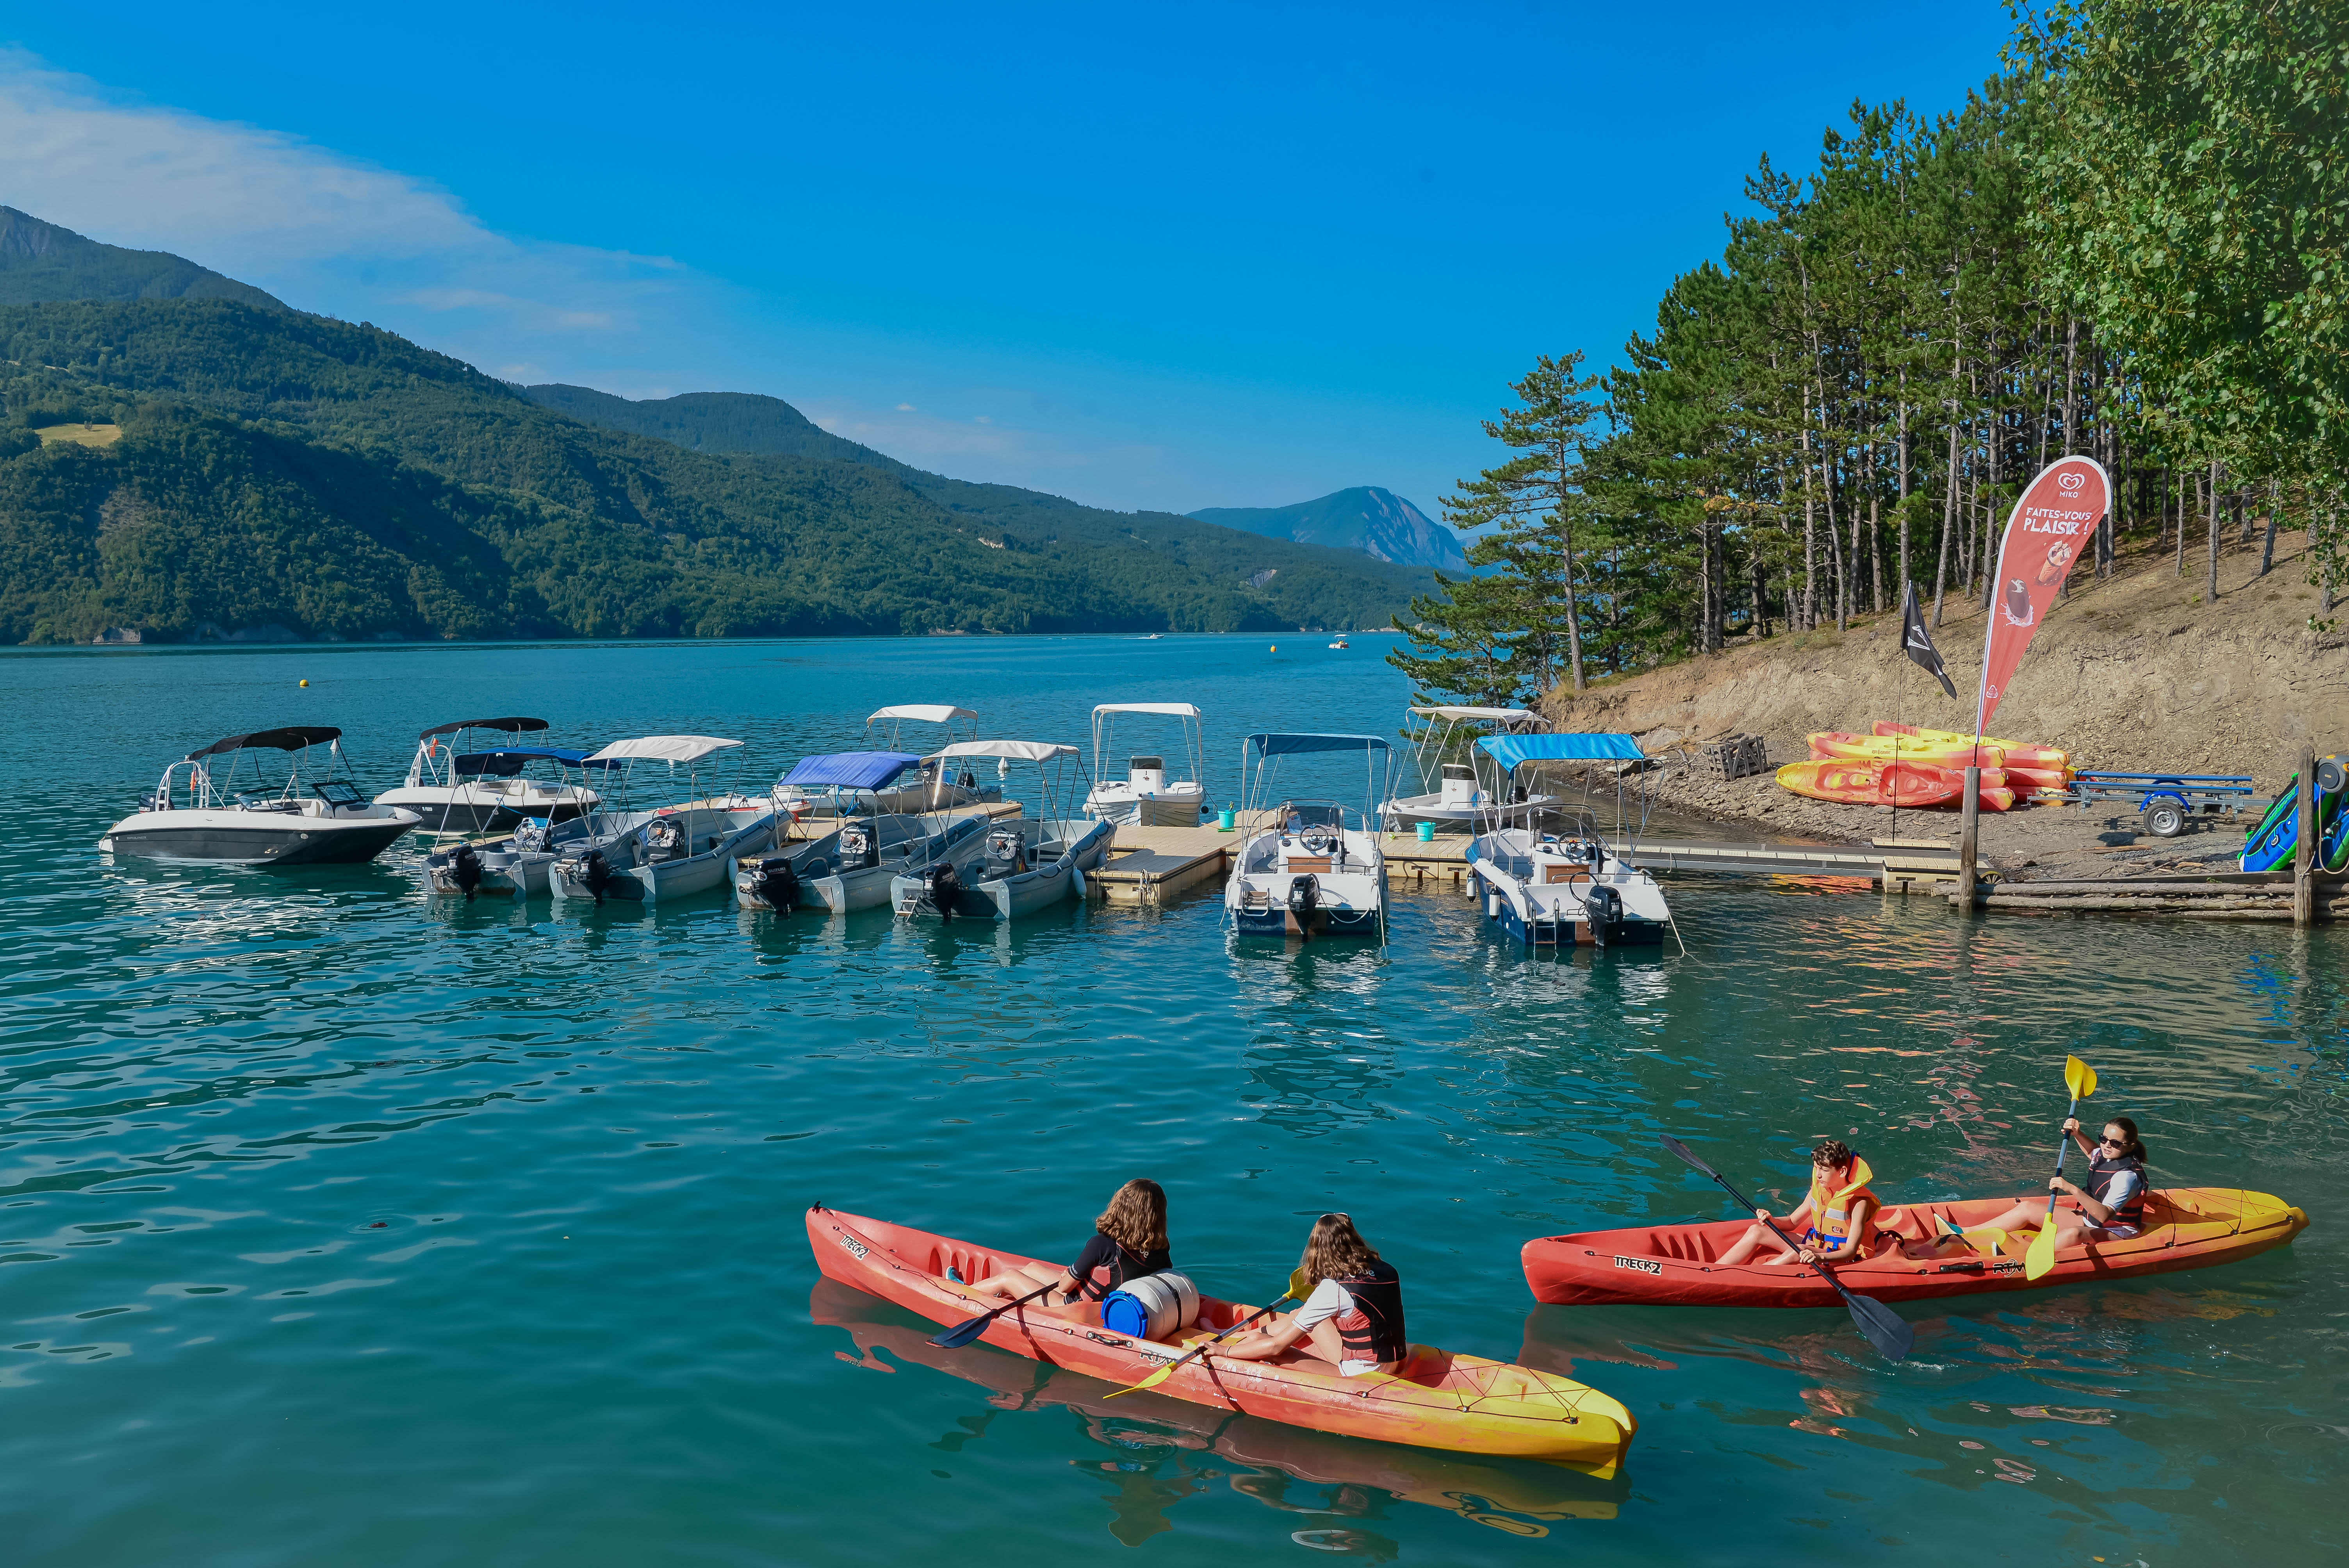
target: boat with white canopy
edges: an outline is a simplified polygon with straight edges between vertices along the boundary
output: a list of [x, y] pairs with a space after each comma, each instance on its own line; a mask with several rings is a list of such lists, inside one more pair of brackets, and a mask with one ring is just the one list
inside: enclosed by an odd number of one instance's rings
[[[1097, 705], [1092, 711], [1093, 786], [1085, 802], [1085, 814], [1122, 825], [1196, 827], [1205, 808], [1204, 754], [1200, 708], [1186, 703], [1114, 703]], [[1183, 750], [1184, 771], [1171, 778], [1165, 753], [1129, 754], [1125, 778], [1112, 780], [1107, 770], [1118, 716], [1142, 716], [1174, 721]]]
[[[1370, 806], [1392, 782], [1392, 749], [1384, 738], [1364, 735], [1314, 733], [1259, 733], [1247, 736], [1242, 750], [1242, 820], [1249, 825], [1226, 887], [1226, 912], [1235, 929], [1243, 935], [1362, 935], [1385, 940], [1387, 882], [1379, 835]], [[1364, 800], [1350, 826], [1346, 807], [1335, 800], [1285, 794], [1279, 781], [1281, 760], [1293, 757], [1360, 752], [1364, 759], [1366, 773]]]
[[[651, 903], [697, 893], [721, 885], [733, 861], [762, 855], [773, 841], [778, 817], [771, 796], [740, 794], [733, 786], [740, 772], [739, 756], [723, 788], [703, 782], [711, 772], [728, 772], [710, 759], [743, 746], [738, 739], [689, 735], [645, 737], [614, 742], [585, 759], [588, 764], [623, 764], [603, 808], [549, 830], [550, 890], [558, 900], [591, 899], [599, 905], [608, 898]], [[639, 772], [654, 763], [665, 763], [671, 792], [680, 766], [687, 770], [680, 798], [671, 804], [646, 810], [632, 806]]]
[[[419, 732], [417, 748], [402, 785], [376, 796], [375, 804], [416, 811], [428, 832], [442, 835], [509, 832], [525, 818], [537, 817], [551, 823], [565, 821], [595, 807], [598, 794], [567, 775], [587, 754], [574, 749], [509, 745], [468, 750], [472, 731], [515, 736], [546, 731], [549, 721], [537, 717], [504, 717], [441, 724]], [[533, 769], [555, 775], [551, 779], [533, 775]]]
[[[1469, 849], [1471, 893], [1479, 900], [1485, 918], [1526, 947], [1659, 944], [1673, 923], [1662, 891], [1653, 876], [1614, 851], [1586, 811], [1568, 812], [1564, 831], [1551, 834], [1525, 826], [1504, 826], [1495, 811]], [[1506, 780], [1547, 764], [1621, 763], [1643, 758], [1636, 739], [1627, 734], [1578, 733], [1562, 735], [1487, 736], [1475, 743]]]
[[[102, 851], [197, 863], [274, 865], [359, 863], [368, 861], [421, 820], [414, 811], [368, 802], [339, 746], [340, 728], [302, 725], [225, 737], [169, 766], [133, 814], [116, 823], [98, 842]], [[289, 774], [283, 783], [270, 782], [261, 758], [270, 751], [290, 754]], [[305, 771], [314, 747], [325, 747], [326, 760], [314, 770]]]
[[[456, 838], [452, 843], [429, 821], [423, 830], [441, 839], [443, 846], [430, 850], [424, 863], [428, 888], [435, 894], [535, 897], [547, 895], [554, 855], [548, 851], [550, 841], [581, 833], [579, 810], [560, 819], [526, 815], [515, 821], [504, 838]], [[465, 769], [494, 776], [504, 770], [518, 770], [517, 758], [541, 763], [565, 779], [575, 771], [581, 779], [626, 766], [616, 761], [591, 761], [586, 752], [557, 748], [512, 748], [457, 757], [460, 778]], [[582, 782], [575, 791], [594, 810], [603, 797]]]
[[[1475, 828], [1497, 809], [1506, 820], [1527, 822], [1556, 803], [1553, 797], [1513, 792], [1498, 776], [1482, 777], [1474, 741], [1483, 734], [1536, 734], [1547, 727], [1539, 715], [1522, 708], [1461, 706], [1413, 707], [1408, 712], [1416, 724], [1407, 726], [1422, 793], [1388, 799], [1380, 806], [1380, 816], [1388, 829], [1404, 829], [1423, 821], [1444, 827]], [[1483, 773], [1492, 774], [1487, 760]]]
[[777, 842], [763, 857], [738, 861], [732, 879], [738, 904], [783, 913], [795, 908], [823, 909], [837, 914], [886, 903], [893, 877], [908, 864], [924, 864], [978, 834], [988, 825], [984, 814], [968, 814], [941, 824], [922, 814], [871, 810], [868, 802], [905, 772], [918, 768], [923, 758], [907, 753], [861, 751], [803, 758], [777, 783], [776, 798], [800, 800], [826, 790], [830, 810], [817, 815], [837, 823], [830, 830], [802, 842]]
[[1057, 814], [1076, 808], [1084, 779], [1081, 755], [1074, 746], [1017, 740], [974, 740], [952, 744], [928, 759], [950, 767], [986, 758], [1034, 763], [1039, 772], [1042, 816], [994, 819], [973, 839], [945, 847], [924, 862], [911, 863], [891, 881], [890, 902], [899, 916], [1009, 920], [1025, 916], [1083, 892], [1083, 873], [1102, 865], [1113, 834], [1112, 824], [1090, 816]]

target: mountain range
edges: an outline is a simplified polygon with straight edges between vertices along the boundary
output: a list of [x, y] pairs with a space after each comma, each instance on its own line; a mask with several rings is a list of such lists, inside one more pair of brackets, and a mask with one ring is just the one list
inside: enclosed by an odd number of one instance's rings
[[1191, 511], [1191, 518], [1265, 536], [1338, 548], [1355, 549], [1389, 562], [1465, 573], [1467, 563], [1460, 542], [1450, 529], [1431, 520], [1409, 500], [1379, 487], [1353, 487], [1309, 501], [1280, 508], [1216, 508]]
[[179, 257], [109, 247], [11, 211], [0, 253], [0, 638], [12, 642], [245, 637], [329, 639], [1331, 628], [1381, 626], [1433, 582], [1426, 571], [1169, 513], [1108, 511], [1036, 491], [932, 475], [822, 431], [781, 400], [727, 393], [636, 402], [573, 387], [515, 387], [382, 329], [306, 314]]

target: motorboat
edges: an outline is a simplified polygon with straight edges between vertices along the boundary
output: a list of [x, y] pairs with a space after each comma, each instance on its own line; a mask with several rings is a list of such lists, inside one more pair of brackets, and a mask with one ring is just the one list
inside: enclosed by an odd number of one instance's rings
[[[704, 786], [705, 765], [712, 757], [742, 745], [739, 740], [700, 736], [653, 736], [613, 742], [585, 759], [588, 764], [622, 763], [616, 789], [623, 803], [606, 804], [570, 822], [548, 829], [549, 885], [556, 900], [591, 900], [599, 905], [608, 899], [655, 903], [706, 892], [725, 882], [733, 861], [764, 855], [774, 841], [780, 818], [771, 796]], [[640, 810], [628, 804], [636, 769], [653, 761], [667, 762], [672, 780], [680, 764], [688, 769], [681, 798], [671, 804]]]
[[[1009, 765], [999, 766], [996, 780], [982, 780], [968, 763], [951, 766], [941, 760], [942, 753], [930, 753], [892, 789], [875, 792], [871, 799], [872, 810], [884, 812], [935, 812], [957, 806], [1000, 801]], [[951, 705], [898, 705], [877, 709], [866, 721], [868, 742], [881, 730], [880, 744], [889, 751], [906, 751], [908, 726], [938, 727], [947, 745], [978, 738], [974, 710]]]
[[[170, 765], [134, 813], [114, 825], [98, 842], [104, 852], [201, 863], [285, 865], [361, 863], [371, 860], [421, 820], [414, 811], [368, 802], [339, 746], [339, 727], [302, 726], [270, 729], [224, 738]], [[270, 750], [291, 754], [290, 774], [281, 785], [267, 780], [262, 756]], [[327, 748], [316, 778], [305, 778], [311, 747]], [[240, 788], [241, 774], [252, 772], [251, 785]]]
[[1504, 821], [1529, 822], [1557, 803], [1552, 797], [1510, 789], [1497, 778], [1483, 778], [1473, 743], [1481, 734], [1537, 734], [1547, 726], [1538, 715], [1523, 708], [1455, 706], [1412, 707], [1410, 710], [1413, 761], [1423, 793], [1387, 799], [1379, 808], [1385, 827], [1397, 830], [1423, 822], [1473, 830], [1498, 811]]
[[[600, 797], [568, 773], [578, 769], [587, 753], [562, 748], [512, 746], [468, 750], [471, 731], [485, 731], [511, 736], [545, 731], [549, 722], [536, 717], [503, 717], [437, 725], [419, 733], [417, 748], [402, 785], [376, 796], [376, 804], [415, 811], [430, 833], [466, 835], [509, 832], [528, 817], [543, 818], [550, 823], [565, 821], [595, 807]], [[552, 779], [533, 775], [533, 769], [556, 774]]]
[[[1188, 703], [1098, 704], [1092, 710], [1093, 786], [1085, 801], [1084, 814], [1120, 825], [1197, 827], [1204, 810], [1204, 753], [1200, 709]], [[1120, 715], [1154, 717], [1174, 721], [1185, 752], [1185, 773], [1171, 779], [1164, 754], [1129, 754], [1125, 778], [1112, 780], [1105, 767], [1114, 743], [1116, 720]]]
[[[1081, 756], [1075, 746], [1014, 740], [974, 740], [951, 744], [931, 759], [950, 768], [984, 758], [1033, 762], [1040, 772], [1043, 816], [988, 819], [983, 831], [942, 847], [926, 860], [909, 863], [891, 880], [890, 902], [901, 917], [974, 918], [1009, 921], [1028, 915], [1083, 892], [1083, 872], [1097, 870], [1106, 857], [1114, 826], [1095, 817], [1056, 815], [1077, 799], [1076, 786], [1083, 783]], [[942, 834], [950, 825], [940, 813], [933, 813]]]
[[[1568, 812], [1563, 832], [1502, 825], [1496, 811], [1469, 849], [1470, 889], [1486, 919], [1526, 947], [1660, 944], [1673, 923], [1667, 901], [1654, 876], [1611, 846], [1587, 812]], [[1634, 738], [1625, 734], [1582, 733], [1542, 736], [1487, 736], [1475, 744], [1511, 781], [1519, 769], [1542, 764], [1632, 761], [1644, 756]]]
[[1330, 650], [1343, 651], [1350, 648], [1350, 644], [1344, 636], [1340, 635], [1327, 645]]
[[[820, 816], [836, 823], [830, 830], [795, 843], [781, 838], [761, 859], [738, 861], [732, 878], [737, 902], [744, 907], [779, 911], [815, 907], [841, 914], [886, 903], [892, 880], [908, 863], [926, 864], [953, 845], [975, 836], [987, 823], [983, 814], [970, 814], [939, 822], [924, 814], [860, 811], [857, 805], [922, 763], [921, 757], [894, 752], [848, 752], [804, 758], [776, 785], [776, 799], [797, 804], [825, 789], [831, 809]], [[778, 830], [789, 832], [781, 815]]]
[[[1369, 805], [1381, 794], [1381, 773], [1392, 783], [1392, 748], [1382, 738], [1361, 735], [1310, 733], [1257, 733], [1244, 741], [1242, 820], [1248, 825], [1226, 888], [1226, 913], [1239, 934], [1295, 936], [1358, 935], [1386, 938], [1387, 882], [1381, 842]], [[1347, 808], [1335, 800], [1283, 796], [1278, 786], [1279, 759], [1302, 755], [1362, 753], [1367, 775], [1363, 804], [1349, 825]]]

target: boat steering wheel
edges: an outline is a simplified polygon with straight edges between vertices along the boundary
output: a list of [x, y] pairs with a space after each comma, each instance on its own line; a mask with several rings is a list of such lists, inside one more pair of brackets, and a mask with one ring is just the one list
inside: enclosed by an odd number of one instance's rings
[[1309, 853], [1318, 855], [1329, 853], [1335, 841], [1332, 831], [1324, 825], [1315, 824], [1304, 828], [1299, 834], [1299, 845]]

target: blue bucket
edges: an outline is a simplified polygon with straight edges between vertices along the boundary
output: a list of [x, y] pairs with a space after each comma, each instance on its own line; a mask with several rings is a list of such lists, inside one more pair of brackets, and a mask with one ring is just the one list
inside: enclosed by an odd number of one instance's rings
[[1235, 830], [1236, 823], [1236, 811], [1231, 809], [1224, 809], [1217, 812], [1217, 830], [1221, 832], [1229, 832]]
[[1423, 820], [1417, 824], [1417, 838], [1420, 842], [1432, 842], [1434, 836], [1434, 822]]

